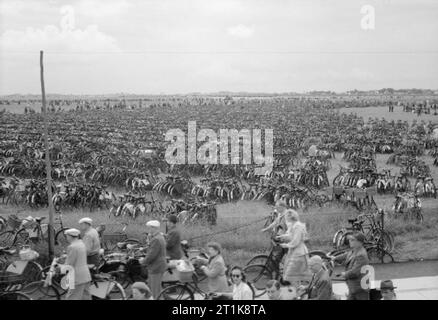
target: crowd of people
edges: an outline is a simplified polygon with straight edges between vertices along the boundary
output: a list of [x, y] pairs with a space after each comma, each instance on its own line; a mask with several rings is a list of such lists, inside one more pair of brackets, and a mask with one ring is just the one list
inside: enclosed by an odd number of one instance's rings
[[[283, 276], [278, 280], [271, 279], [266, 285], [266, 295], [269, 300], [305, 299], [314, 300], [331, 300], [339, 298], [333, 293], [331, 277], [320, 256], [310, 256], [306, 244], [308, 235], [305, 224], [300, 221], [299, 214], [294, 210], [288, 209], [286, 203], [277, 201], [275, 208], [278, 214], [274, 222], [261, 231], [266, 232], [274, 232], [274, 236], [283, 250], [283, 256], [279, 258], [284, 261]], [[139, 261], [148, 271], [148, 283], [136, 282], [131, 285], [131, 300], [152, 300], [158, 297], [162, 289], [163, 274], [177, 260], [185, 259], [181, 244], [181, 233], [176, 215], [170, 215], [167, 221], [167, 234], [162, 233], [160, 221], [154, 220], [148, 221], [145, 228], [149, 238], [149, 244], [146, 256]], [[73, 300], [84, 300], [91, 299], [89, 291], [91, 280], [90, 265], [98, 266], [102, 252], [99, 234], [93, 226], [93, 221], [89, 218], [84, 218], [78, 221], [79, 229], [70, 229], [65, 232], [69, 244], [67, 248], [66, 264], [74, 268], [75, 274], [75, 286], [67, 292], [66, 299]], [[209, 259], [197, 257], [194, 261], [207, 277], [209, 296], [215, 300], [253, 300], [254, 291], [246, 280], [244, 270], [239, 266], [234, 266], [228, 272], [220, 243], [210, 241], [206, 246]], [[365, 236], [357, 231], [349, 239], [350, 250], [333, 258], [337, 262], [343, 265], [345, 269], [339, 276], [344, 279], [348, 288], [347, 300], [370, 300], [370, 289], [363, 286], [362, 279], [362, 268], [370, 263], [364, 246]], [[381, 281], [380, 296], [383, 300], [396, 300], [393, 283], [389, 280]], [[305, 279], [309, 280], [307, 285], [302, 285]]]

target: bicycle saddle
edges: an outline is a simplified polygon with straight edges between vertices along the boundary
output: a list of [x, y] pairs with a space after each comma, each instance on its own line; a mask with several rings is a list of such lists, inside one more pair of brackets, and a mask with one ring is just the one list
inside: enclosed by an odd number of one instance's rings
[[35, 220], [39, 223], [45, 219], [47, 218], [45, 217], [36, 217]]
[[358, 221], [358, 219], [356, 218], [352, 219], [348, 219], [348, 221], [351, 225], [352, 224]]

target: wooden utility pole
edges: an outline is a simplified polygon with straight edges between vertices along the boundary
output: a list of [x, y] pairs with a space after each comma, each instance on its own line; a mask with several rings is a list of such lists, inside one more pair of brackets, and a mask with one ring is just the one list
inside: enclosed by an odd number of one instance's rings
[[48, 124], [48, 119], [45, 93], [44, 78], [43, 55], [43, 51], [40, 51], [40, 72], [41, 80], [42, 102], [42, 113], [44, 126], [43, 137], [44, 135], [45, 151], [46, 173], [47, 188], [49, 211], [49, 216], [48, 239], [48, 247], [49, 259], [52, 260], [54, 255], [54, 209], [52, 199], [52, 184], [51, 171], [50, 152], [48, 136], [49, 135]]

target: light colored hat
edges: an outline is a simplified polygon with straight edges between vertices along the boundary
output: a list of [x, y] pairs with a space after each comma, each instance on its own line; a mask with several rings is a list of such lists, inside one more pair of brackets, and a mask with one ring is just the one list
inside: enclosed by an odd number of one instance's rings
[[70, 228], [72, 229], [69, 229], [64, 232], [66, 234], [64, 235], [69, 235], [74, 237], [78, 237], [80, 235], [80, 231], [74, 228]]
[[150, 227], [159, 228], [160, 228], [160, 222], [156, 220], [150, 220], [152, 221], [148, 221], [146, 224], [146, 226]]
[[87, 217], [83, 218], [79, 220], [79, 224], [84, 223], [88, 223], [86, 224], [92, 225], [93, 220], [90, 218]]

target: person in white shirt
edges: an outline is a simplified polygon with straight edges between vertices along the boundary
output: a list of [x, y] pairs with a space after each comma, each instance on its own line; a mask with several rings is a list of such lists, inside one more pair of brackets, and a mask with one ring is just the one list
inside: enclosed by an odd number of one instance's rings
[[223, 293], [216, 293], [215, 298], [229, 299], [236, 300], [253, 300], [254, 298], [253, 290], [250, 287], [245, 281], [245, 276], [241, 267], [236, 266], [231, 269], [231, 279], [233, 284], [232, 288], [232, 292], [228, 293], [229, 292]]
[[87, 253], [87, 263], [90, 265], [94, 265], [98, 268], [100, 261], [100, 251], [101, 247], [98, 231], [92, 227], [92, 222], [93, 222], [91, 218], [86, 217], [79, 220], [79, 224], [81, 232], [81, 236], [84, 243], [86, 247]]

